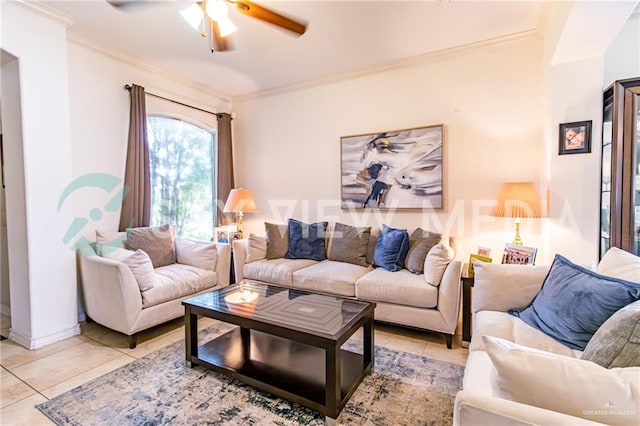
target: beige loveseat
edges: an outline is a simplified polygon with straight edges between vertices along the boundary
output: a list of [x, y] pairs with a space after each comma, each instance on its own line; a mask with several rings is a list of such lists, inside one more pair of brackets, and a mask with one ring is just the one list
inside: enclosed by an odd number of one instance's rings
[[[193, 240], [175, 236], [175, 262], [167, 265], [154, 268], [151, 264], [152, 271], [147, 271], [147, 276], [141, 278], [140, 273], [126, 263], [131, 258], [123, 247], [124, 233], [111, 233], [107, 247], [97, 246], [102, 255], [98, 255], [95, 244], [84, 247], [79, 252], [80, 272], [84, 306], [86, 314], [90, 319], [106, 327], [128, 335], [130, 349], [136, 346], [138, 333], [151, 327], [184, 315], [182, 300], [197, 294], [228, 286], [230, 279], [230, 245]], [[147, 279], [151, 283], [140, 283], [142, 279]]]
[[[420, 329], [444, 333], [448, 349], [452, 347], [452, 338], [455, 333], [460, 309], [461, 283], [461, 262], [456, 260], [449, 261], [438, 283], [427, 284], [424, 274], [415, 274], [406, 269], [393, 272], [383, 269], [332, 260], [289, 259], [285, 258], [263, 259], [247, 262], [247, 239], [233, 241], [233, 258], [236, 281], [248, 280], [303, 290], [337, 295], [343, 297], [376, 302], [375, 320]], [[332, 236], [331, 230], [327, 239], [330, 248]]]
[[[619, 310], [600, 326], [583, 351], [569, 347], [507, 312], [511, 309], [521, 310], [527, 307], [539, 292], [549, 270], [549, 266], [507, 265], [474, 263], [475, 281], [472, 303], [473, 315], [473, 332], [463, 382], [463, 390], [456, 395], [454, 414], [454, 425], [549, 425], [640, 424], [640, 367], [640, 319], [640, 302], [633, 302]], [[640, 283], [640, 258], [613, 248], [599, 264], [597, 270], [600, 274]], [[593, 342], [595, 350], [613, 357], [607, 369], [602, 364], [602, 356], [594, 363], [594, 357], [582, 357], [588, 352], [594, 353], [590, 347]], [[574, 293], [575, 304], [585, 303], [578, 293]], [[623, 328], [614, 320], [634, 321]], [[618, 332], [618, 342], [606, 340]], [[603, 344], [596, 344], [595, 340], [602, 340]]]

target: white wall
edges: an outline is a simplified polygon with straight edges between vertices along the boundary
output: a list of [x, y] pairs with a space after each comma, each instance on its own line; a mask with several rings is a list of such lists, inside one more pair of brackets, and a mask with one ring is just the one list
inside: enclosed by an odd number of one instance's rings
[[634, 14], [625, 25], [605, 54], [604, 73], [603, 87], [607, 87], [613, 82], [617, 80], [631, 78], [640, 77], [640, 11]]
[[[311, 221], [325, 219], [355, 224], [378, 226], [384, 223], [399, 227], [436, 229], [441, 228], [464, 241], [460, 258], [465, 258], [480, 245], [493, 247], [494, 258], [500, 258], [504, 243], [513, 239], [513, 223], [487, 216], [502, 182], [524, 180], [539, 181], [543, 152], [543, 102], [542, 45], [538, 39], [527, 39], [501, 45], [437, 57], [414, 66], [395, 69], [348, 80], [267, 96], [235, 102], [234, 136], [236, 169], [236, 185], [251, 189], [260, 212], [244, 216], [248, 232], [263, 232], [263, 220], [285, 221], [288, 216]], [[340, 136], [424, 126], [441, 123], [446, 124], [448, 136], [445, 145], [445, 210], [441, 211], [367, 212], [349, 213], [340, 210]], [[524, 243], [540, 247], [539, 221], [533, 220], [523, 224]]]
[[63, 23], [39, 13], [20, 3], [2, 2], [2, 50], [18, 58], [2, 67], [11, 66], [7, 81], [3, 72], [3, 100], [7, 94], [9, 102], [3, 104], [3, 128], [8, 159], [6, 196], [10, 271], [12, 324], [9, 338], [29, 348], [36, 348], [78, 334], [75, 254], [62, 243], [61, 238], [72, 218], [72, 208], [57, 210], [58, 197], [71, 178], [71, 151], [70, 147], [66, 28]]
[[[138, 64], [130, 63], [123, 59], [107, 55], [76, 41], [70, 41], [69, 46], [69, 66], [71, 122], [73, 177], [77, 178], [90, 173], [105, 173], [123, 179], [128, 135], [130, 96], [123, 86], [134, 83], [144, 86], [147, 91], [215, 112], [228, 112], [230, 108], [228, 99], [207, 94], [199, 88]], [[119, 222], [119, 211], [111, 212], [104, 211], [103, 206], [118, 192], [118, 188], [108, 193], [92, 186], [76, 191], [74, 212], [76, 217], [88, 218], [91, 209], [102, 209], [103, 216], [97, 221], [91, 219], [79, 235], [91, 241], [95, 241], [95, 230], [116, 230]], [[147, 97], [147, 113], [172, 113], [210, 127], [216, 122], [209, 114], [193, 113], [178, 105]]]
[[[6, 201], [4, 175], [4, 173], [0, 179], [2, 186], [0, 189], [0, 312], [1, 314], [10, 316], [10, 299], [9, 276], [8, 242], [7, 238], [6, 207]], [[0, 96], [0, 134], [2, 134], [2, 117], [1, 108], [2, 100]], [[0, 72], [5, 72], [2, 69]]]

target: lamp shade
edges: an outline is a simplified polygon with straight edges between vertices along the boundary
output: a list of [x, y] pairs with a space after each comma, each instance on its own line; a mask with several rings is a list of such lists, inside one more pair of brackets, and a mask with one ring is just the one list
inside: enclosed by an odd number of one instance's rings
[[497, 201], [497, 205], [490, 215], [500, 217], [525, 218], [539, 218], [545, 216], [541, 207], [541, 199], [536, 184], [532, 182], [507, 182], [502, 184]]
[[233, 212], [237, 213], [246, 212], [256, 212], [257, 210], [256, 204], [250, 191], [246, 189], [242, 188], [231, 189], [223, 210], [226, 213]]

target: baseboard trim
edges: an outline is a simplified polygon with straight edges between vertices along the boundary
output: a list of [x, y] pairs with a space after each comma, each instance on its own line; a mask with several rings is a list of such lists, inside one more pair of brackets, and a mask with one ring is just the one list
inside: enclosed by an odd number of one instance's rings
[[77, 324], [70, 328], [54, 334], [40, 338], [34, 338], [20, 334], [12, 328], [9, 334], [9, 339], [22, 346], [30, 350], [37, 349], [50, 344], [75, 336], [81, 333], [80, 325]]
[[11, 317], [11, 310], [10, 306], [4, 305], [5, 304], [0, 304], [0, 314], [10, 317]]

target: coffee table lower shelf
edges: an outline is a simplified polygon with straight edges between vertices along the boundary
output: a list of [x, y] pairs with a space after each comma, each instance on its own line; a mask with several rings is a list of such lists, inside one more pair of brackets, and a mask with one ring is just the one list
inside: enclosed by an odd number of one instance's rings
[[[363, 369], [364, 359], [363, 355], [340, 348], [340, 382], [341, 392], [338, 412], [332, 412], [328, 407], [326, 381], [326, 354], [324, 349], [261, 332], [254, 330], [236, 328], [197, 348], [199, 355], [190, 357], [191, 365], [202, 365], [252, 386], [318, 411], [329, 417], [335, 418], [364, 377], [371, 372], [371, 363]], [[242, 333], [248, 333], [250, 337], [248, 348], [243, 345]]]

